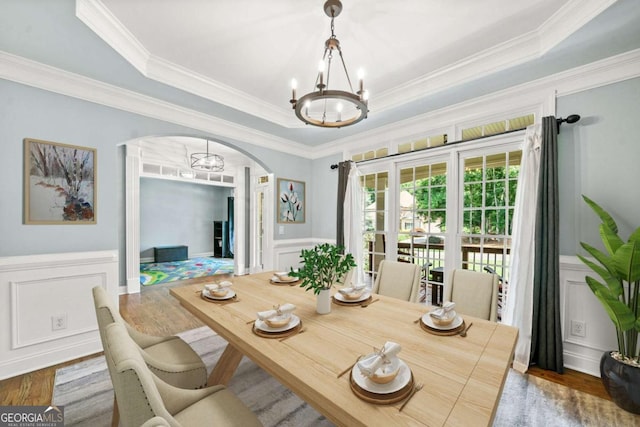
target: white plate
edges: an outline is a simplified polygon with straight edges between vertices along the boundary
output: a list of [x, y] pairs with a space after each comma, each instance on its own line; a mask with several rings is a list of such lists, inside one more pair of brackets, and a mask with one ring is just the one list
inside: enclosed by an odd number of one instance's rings
[[291, 276], [289, 279], [285, 280], [280, 279], [279, 277], [274, 275], [271, 279], [272, 282], [279, 283], [289, 283], [294, 282], [298, 280], [298, 278], [296, 277]]
[[434, 329], [445, 330], [451, 330], [456, 328], [462, 325], [463, 321], [462, 317], [458, 315], [456, 317], [451, 324], [444, 326], [436, 325], [428, 312], [422, 318], [422, 322], [427, 326]]
[[411, 379], [411, 371], [407, 365], [403, 360], [398, 359], [400, 366], [398, 374], [394, 380], [386, 384], [379, 384], [372, 381], [360, 371], [357, 362], [352, 369], [352, 377], [356, 384], [366, 391], [379, 394], [387, 394], [397, 392], [407, 385]]
[[342, 302], [350, 303], [354, 303], [361, 302], [367, 299], [371, 296], [371, 294], [367, 289], [359, 298], [355, 299], [348, 299], [343, 295], [339, 292], [334, 293], [334, 297], [338, 300]]
[[202, 289], [202, 293], [204, 297], [213, 300], [225, 300], [233, 298], [236, 294], [233, 290], [230, 289], [226, 295], [222, 297], [218, 297], [211, 295], [207, 289]]
[[292, 313], [291, 320], [288, 325], [281, 327], [274, 328], [269, 326], [263, 320], [256, 319], [255, 323], [255, 327], [260, 330], [266, 332], [282, 332], [287, 331], [294, 328], [300, 324], [300, 318]]

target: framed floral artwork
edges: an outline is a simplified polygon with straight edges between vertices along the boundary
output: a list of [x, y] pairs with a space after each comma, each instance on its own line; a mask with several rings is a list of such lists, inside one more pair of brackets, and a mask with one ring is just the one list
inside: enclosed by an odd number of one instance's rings
[[34, 139], [24, 139], [24, 224], [96, 224], [96, 149]]
[[277, 182], [278, 206], [278, 223], [305, 223], [306, 210], [305, 207], [305, 183], [301, 181], [297, 181], [283, 178], [278, 178]]

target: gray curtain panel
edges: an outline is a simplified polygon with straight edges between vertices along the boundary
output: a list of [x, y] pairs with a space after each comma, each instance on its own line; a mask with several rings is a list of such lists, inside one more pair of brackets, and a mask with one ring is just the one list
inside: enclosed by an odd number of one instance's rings
[[559, 218], [557, 125], [555, 116], [543, 117], [542, 130], [542, 142], [540, 160], [540, 171], [535, 234], [535, 251], [531, 356], [531, 364], [563, 374], [563, 357], [560, 315], [559, 262]]
[[345, 195], [352, 161], [343, 161], [338, 164], [338, 177], [337, 200], [337, 213], [336, 246], [344, 246], [345, 242], [344, 237], [344, 205]]

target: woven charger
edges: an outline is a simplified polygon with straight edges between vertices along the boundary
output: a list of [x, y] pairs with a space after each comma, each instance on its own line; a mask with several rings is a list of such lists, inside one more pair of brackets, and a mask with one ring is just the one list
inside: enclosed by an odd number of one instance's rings
[[302, 326], [302, 320], [300, 320], [299, 324], [291, 329], [285, 331], [279, 332], [274, 332], [264, 331], [255, 327], [255, 322], [253, 323], [252, 330], [254, 334], [264, 338], [281, 338], [296, 334], [301, 330]]
[[348, 302], [339, 300], [334, 297], [336, 296], [332, 296], [333, 303], [337, 305], [350, 306], [359, 306], [372, 300], [372, 295], [369, 296], [369, 297], [363, 300], [359, 301]]
[[278, 286], [291, 286], [295, 285], [300, 281], [299, 279], [292, 281], [283, 281], [285, 282], [279, 281], [275, 281], [272, 279], [270, 279], [270, 284]]
[[463, 320], [462, 324], [455, 328], [448, 330], [435, 329], [425, 324], [421, 319], [419, 323], [421, 328], [427, 332], [436, 335], [443, 336], [447, 336], [458, 335], [465, 327], [465, 321]]
[[215, 299], [206, 297], [202, 291], [200, 293], [202, 299], [209, 302], [220, 304], [224, 304], [238, 301], [238, 297], [237, 292], [233, 297], [224, 299]]
[[349, 375], [351, 389], [356, 396], [367, 402], [380, 405], [388, 405], [396, 403], [405, 399], [410, 395], [414, 386], [414, 380], [413, 373], [411, 373], [411, 377], [408, 383], [401, 389], [395, 392], [382, 394], [370, 392], [359, 386], [354, 380], [352, 374]]

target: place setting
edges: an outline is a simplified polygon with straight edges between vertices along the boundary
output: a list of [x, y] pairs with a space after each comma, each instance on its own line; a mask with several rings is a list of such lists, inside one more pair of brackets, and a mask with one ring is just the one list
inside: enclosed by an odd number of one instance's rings
[[297, 308], [294, 304], [288, 303], [280, 305], [275, 305], [272, 309], [263, 311], [257, 313], [257, 319], [248, 323], [252, 323], [252, 329], [253, 333], [263, 338], [282, 339], [287, 338], [293, 335], [303, 332], [302, 325], [302, 320], [292, 312]]
[[292, 276], [291, 277], [287, 271], [283, 271], [281, 272], [275, 272], [271, 278], [270, 283], [274, 285], [287, 285], [292, 286], [296, 284], [299, 280], [299, 278]]
[[[362, 356], [350, 367], [350, 388], [356, 396], [365, 401], [373, 404], [386, 405], [393, 404], [405, 400], [399, 410], [401, 410], [414, 393], [422, 388], [422, 384], [415, 384], [413, 373], [407, 364], [398, 356], [402, 346], [394, 342], [387, 341], [381, 349], [374, 349], [372, 353]], [[349, 368], [337, 376], [339, 377], [349, 370]]]
[[333, 303], [337, 305], [350, 306], [361, 306], [372, 303], [372, 296], [370, 291], [364, 283], [359, 285], [352, 285], [338, 290], [332, 297]]
[[223, 303], [234, 302], [238, 300], [236, 292], [231, 288], [233, 284], [231, 281], [225, 280], [217, 283], [205, 284], [203, 289], [199, 291], [203, 299], [210, 302], [219, 303]]
[[466, 334], [466, 325], [464, 319], [455, 312], [455, 302], [445, 302], [442, 307], [436, 308], [425, 314], [415, 321], [415, 323], [419, 323], [421, 328], [427, 332], [435, 335], [448, 336], [458, 335], [464, 333]]

